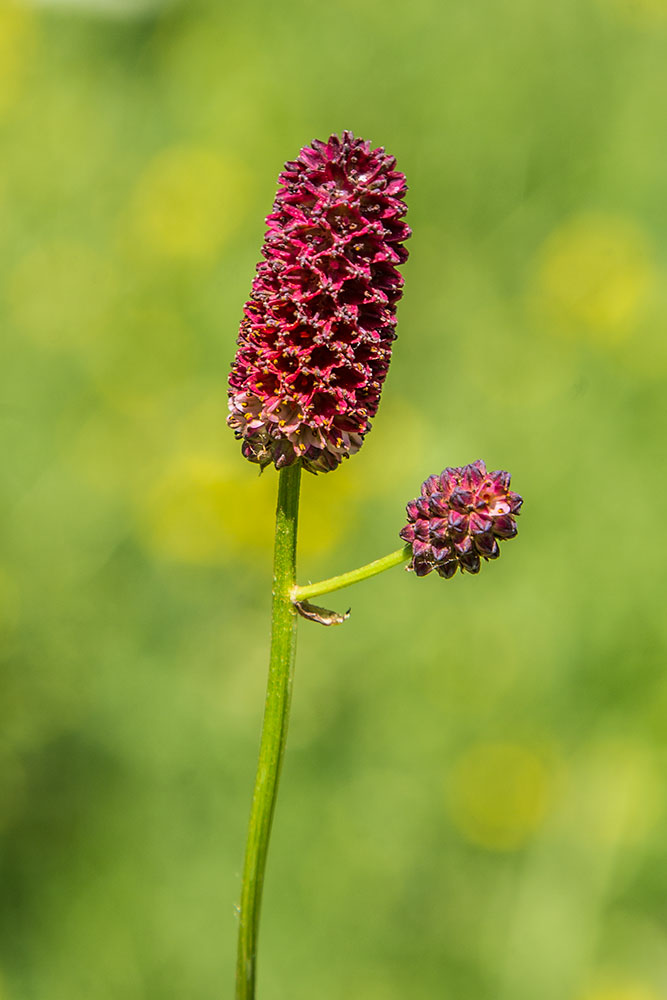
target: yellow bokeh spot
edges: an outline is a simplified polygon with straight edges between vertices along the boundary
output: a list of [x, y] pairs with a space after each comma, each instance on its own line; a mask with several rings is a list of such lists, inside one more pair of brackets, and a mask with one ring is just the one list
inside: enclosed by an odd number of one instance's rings
[[169, 148], [159, 153], [148, 165], [138, 181], [132, 204], [132, 231], [143, 247], [160, 256], [199, 261], [212, 258], [235, 230], [243, 213], [246, 197], [246, 180], [243, 168], [209, 149], [183, 146]]
[[553, 320], [565, 329], [583, 330], [594, 339], [613, 342], [627, 335], [640, 315], [655, 281], [655, 268], [645, 235], [631, 219], [590, 215], [569, 220], [551, 234], [541, 248], [538, 263], [538, 298], [541, 309]]
[[644, 23], [648, 25], [667, 21], [667, 0], [598, 0], [602, 6], [624, 18], [638, 23], [640, 26]]
[[626, 0], [627, 6], [640, 17], [645, 17], [649, 19], [663, 20], [667, 20], [667, 0]]
[[299, 516], [299, 553], [303, 556], [319, 555], [330, 549], [339, 542], [357, 513], [359, 501], [358, 482], [354, 476], [341, 475], [340, 470], [337, 476], [313, 476], [306, 473], [302, 474], [301, 501]]
[[586, 991], [577, 998], [577, 1000], [665, 1000], [649, 986], [642, 984], [627, 984], [620, 986], [610, 985], [597, 987]]
[[44, 347], [77, 351], [86, 345], [98, 345], [101, 328], [108, 322], [116, 285], [110, 262], [86, 245], [71, 241], [54, 241], [35, 248], [20, 258], [7, 280], [7, 297], [10, 319], [20, 332]]
[[[163, 557], [186, 563], [212, 565], [239, 558], [240, 553], [245, 558], [261, 553], [270, 565], [274, 537], [277, 476], [270, 468], [260, 477], [258, 467], [250, 467], [236, 454], [233, 462], [221, 459], [212, 453], [200, 454], [191, 452], [174, 456], [145, 498], [140, 498], [140, 530], [149, 547]], [[341, 509], [347, 509], [348, 517], [354, 502], [344, 488], [327, 490], [316, 511], [309, 514], [305, 502], [299, 530], [299, 553], [306, 557], [329, 550], [339, 539], [342, 528], [347, 522], [339, 516]]]
[[524, 844], [542, 824], [551, 798], [553, 780], [542, 757], [530, 747], [509, 743], [487, 743], [475, 746], [461, 757], [454, 767], [447, 783], [447, 799], [453, 821], [464, 837], [473, 843], [491, 850], [512, 850]]
[[269, 552], [272, 544], [275, 499], [271, 483], [263, 477], [242, 480], [234, 475], [227, 464], [212, 456], [190, 454], [175, 457], [163, 475], [150, 491], [140, 518], [142, 535], [156, 553], [169, 559], [186, 563], [209, 565], [219, 564], [238, 557], [239, 553], [260, 549]]
[[12, 3], [4, 3], [0, 0], [0, 115], [13, 105], [18, 96], [25, 66], [30, 53], [34, 37], [34, 23], [32, 13], [25, 7]]

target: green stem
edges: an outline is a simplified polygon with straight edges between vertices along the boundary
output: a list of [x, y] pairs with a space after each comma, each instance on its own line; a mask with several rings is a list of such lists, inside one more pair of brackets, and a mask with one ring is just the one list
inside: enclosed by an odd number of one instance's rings
[[287, 733], [296, 642], [297, 615], [291, 599], [296, 570], [296, 545], [301, 467], [298, 463], [280, 471], [276, 517], [271, 649], [268, 681], [257, 771], [249, 824], [241, 894], [237, 961], [236, 1000], [252, 1000], [255, 996], [257, 942], [262, 892], [268, 847]]
[[370, 563], [349, 572], [312, 584], [301, 587], [297, 586], [293, 587], [291, 594], [293, 601], [304, 601], [343, 588], [371, 577], [406, 561], [412, 556], [412, 549], [410, 545], [406, 546]]

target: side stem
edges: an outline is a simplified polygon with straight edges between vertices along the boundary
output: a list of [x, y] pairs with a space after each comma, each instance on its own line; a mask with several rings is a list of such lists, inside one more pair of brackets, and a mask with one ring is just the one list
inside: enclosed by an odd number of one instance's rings
[[298, 463], [280, 471], [276, 517], [271, 646], [268, 681], [257, 771], [250, 816], [241, 893], [236, 980], [236, 1000], [255, 1000], [257, 942], [262, 892], [268, 847], [287, 733], [296, 645], [297, 614], [291, 600], [296, 571], [296, 547], [301, 467]]
[[412, 549], [410, 545], [406, 546], [363, 566], [348, 572], [316, 583], [303, 586], [293, 586], [291, 595], [294, 602], [307, 600], [351, 585], [373, 576], [409, 560], [412, 554]]

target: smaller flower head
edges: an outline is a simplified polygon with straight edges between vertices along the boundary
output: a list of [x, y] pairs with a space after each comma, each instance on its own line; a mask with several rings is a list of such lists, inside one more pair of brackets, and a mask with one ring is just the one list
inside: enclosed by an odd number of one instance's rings
[[516, 517], [524, 500], [517, 493], [510, 491], [510, 473], [501, 470], [488, 473], [484, 462], [480, 460], [463, 467], [448, 467], [439, 475], [432, 475], [422, 484], [420, 496], [407, 504], [408, 524], [400, 531], [400, 537], [412, 546], [412, 558], [407, 568], [424, 577], [434, 569], [447, 579], [454, 575], [458, 566], [463, 571], [473, 574], [479, 573], [482, 558], [487, 560], [499, 557], [499, 540], [513, 538], [517, 533]]

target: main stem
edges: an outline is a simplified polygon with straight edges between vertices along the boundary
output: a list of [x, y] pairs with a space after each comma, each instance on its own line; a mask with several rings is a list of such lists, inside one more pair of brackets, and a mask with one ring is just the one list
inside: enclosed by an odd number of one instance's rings
[[298, 463], [280, 471], [276, 516], [271, 647], [268, 681], [257, 771], [249, 823], [240, 904], [236, 984], [236, 1000], [255, 1000], [257, 942], [263, 884], [269, 840], [287, 734], [296, 643], [297, 616], [290, 595], [295, 584], [297, 527], [301, 468]]

